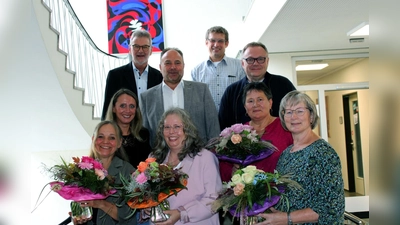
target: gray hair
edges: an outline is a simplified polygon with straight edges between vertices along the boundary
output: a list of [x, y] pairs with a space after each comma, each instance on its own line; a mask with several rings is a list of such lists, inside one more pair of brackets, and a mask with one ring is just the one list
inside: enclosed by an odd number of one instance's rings
[[136, 37], [141, 38], [139, 37], [144, 37], [149, 39], [150, 46], [152, 46], [152, 38], [150, 33], [146, 30], [135, 30], [131, 35], [130, 41], [130, 45], [133, 45], [133, 39]]
[[268, 56], [268, 51], [266, 47], [263, 43], [259, 42], [251, 42], [246, 45], [244, 47], [242, 51], [242, 54], [244, 54], [244, 52], [248, 49], [246, 48], [253, 47], [262, 47], [266, 52]]
[[285, 95], [283, 99], [281, 100], [279, 110], [279, 115], [281, 122], [282, 125], [285, 130], [289, 130], [288, 129], [284, 121], [285, 107], [291, 107], [296, 105], [300, 103], [304, 103], [305, 104], [307, 109], [310, 111], [311, 129], [314, 129], [318, 123], [319, 115], [318, 117], [316, 106], [312, 99], [306, 94], [296, 90], [293, 90]]

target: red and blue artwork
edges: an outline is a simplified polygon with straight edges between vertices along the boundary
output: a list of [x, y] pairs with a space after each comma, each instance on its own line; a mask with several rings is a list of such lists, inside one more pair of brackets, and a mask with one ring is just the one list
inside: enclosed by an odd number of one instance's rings
[[108, 46], [110, 54], [120, 54], [129, 52], [129, 43], [132, 32], [137, 29], [148, 30], [152, 37], [153, 52], [158, 52], [164, 50], [164, 38], [162, 18], [162, 0], [107, 0], [108, 37]]

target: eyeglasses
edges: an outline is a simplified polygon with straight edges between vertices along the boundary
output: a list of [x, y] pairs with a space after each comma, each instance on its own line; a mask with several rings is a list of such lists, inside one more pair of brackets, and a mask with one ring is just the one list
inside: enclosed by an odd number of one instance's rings
[[255, 60], [256, 62], [257, 60], [258, 64], [262, 64], [266, 61], [266, 57], [262, 57], [254, 58], [248, 57], [250, 58], [243, 58], [243, 60], [244, 60], [249, 64], [254, 64]]
[[224, 44], [225, 42], [225, 40], [223, 39], [217, 39], [219, 40], [211, 39], [206, 39], [213, 44], [215, 44], [217, 42], [219, 44]]
[[183, 127], [183, 125], [175, 125], [171, 126], [167, 125], [165, 126], [163, 126], [163, 131], [165, 132], [169, 132], [171, 129], [175, 132], [181, 131], [181, 130]]
[[293, 114], [296, 114], [296, 116], [303, 116], [305, 113], [306, 109], [310, 110], [309, 109], [304, 107], [303, 107], [301, 107], [294, 110], [286, 109], [285, 108], [282, 112], [284, 115], [284, 117], [291, 118]]
[[144, 45], [142, 46], [134, 44], [133, 46], [132, 44], [132, 46], [135, 51], [139, 51], [141, 49], [144, 51], [148, 51], [149, 50], [151, 46], [147, 45]]

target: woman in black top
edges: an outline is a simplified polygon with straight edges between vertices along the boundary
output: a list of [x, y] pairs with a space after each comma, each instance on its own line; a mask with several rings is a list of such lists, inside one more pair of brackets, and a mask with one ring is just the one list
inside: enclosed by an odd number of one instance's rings
[[148, 156], [151, 151], [151, 148], [149, 142], [149, 131], [142, 126], [142, 117], [138, 102], [137, 96], [131, 91], [127, 89], [121, 89], [116, 92], [112, 98], [106, 114], [106, 120], [115, 121], [119, 126], [122, 132], [122, 144], [129, 158], [129, 162], [136, 168], [140, 161], [144, 161]]

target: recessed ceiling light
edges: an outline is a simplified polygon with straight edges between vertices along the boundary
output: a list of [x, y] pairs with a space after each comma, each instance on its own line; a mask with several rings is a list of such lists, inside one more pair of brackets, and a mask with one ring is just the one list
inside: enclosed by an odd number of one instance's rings
[[320, 70], [328, 66], [328, 64], [327, 63], [323, 63], [321, 64], [308, 64], [300, 65], [296, 66], [296, 71], [301, 71], [316, 70]]
[[369, 24], [365, 22], [362, 23], [347, 33], [348, 36], [369, 36]]

